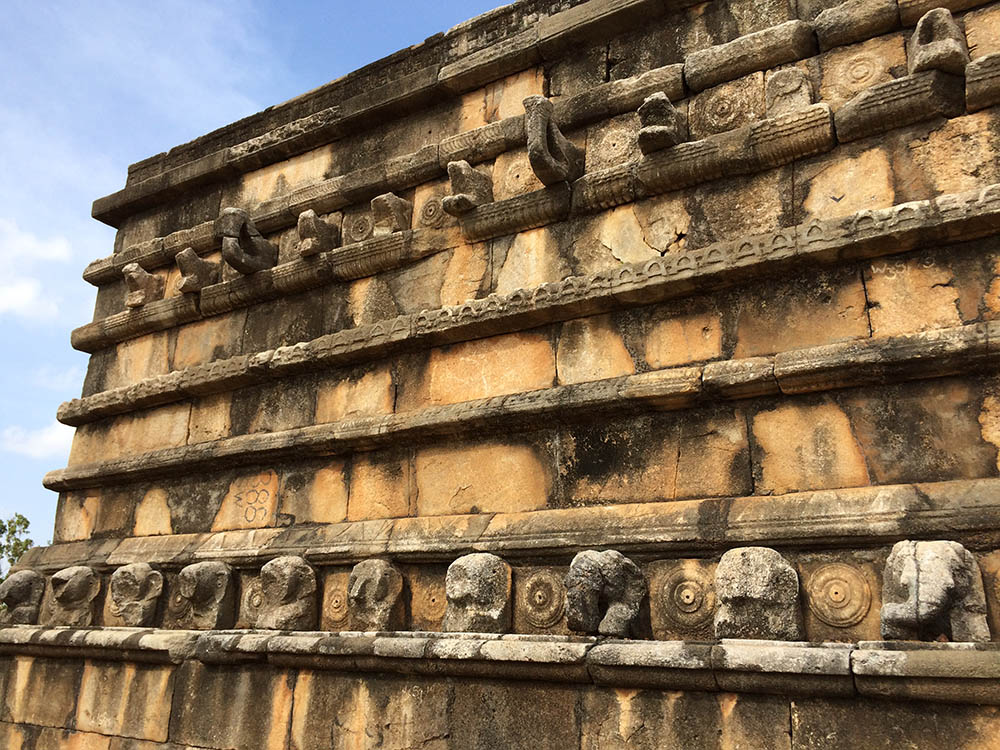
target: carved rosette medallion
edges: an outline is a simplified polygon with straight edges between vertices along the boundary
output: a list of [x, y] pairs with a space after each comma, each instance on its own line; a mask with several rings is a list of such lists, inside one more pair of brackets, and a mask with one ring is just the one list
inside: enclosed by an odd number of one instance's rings
[[810, 578], [807, 590], [809, 607], [813, 614], [823, 622], [831, 626], [845, 628], [855, 625], [861, 621], [869, 611], [871, 604], [871, 592], [870, 587], [862, 573], [852, 566], [840, 563], [831, 563], [818, 568]]
[[539, 570], [529, 575], [519, 589], [519, 607], [530, 625], [537, 628], [551, 628], [559, 623], [565, 610], [565, 587], [561, 576], [550, 570]]
[[323, 605], [323, 615], [326, 620], [339, 626], [346, 623], [349, 615], [348, 598], [346, 591], [339, 588], [327, 592]]
[[245, 620], [252, 624], [255, 624], [259, 615], [263, 602], [262, 584], [259, 578], [254, 578], [246, 584], [243, 593], [241, 610]]
[[437, 197], [432, 197], [425, 201], [422, 205], [419, 216], [419, 223], [422, 227], [435, 228], [439, 228], [443, 225], [445, 216], [441, 198]]
[[678, 566], [665, 576], [659, 599], [659, 605], [664, 616], [682, 629], [689, 630], [703, 625], [711, 620], [715, 609], [716, 598], [712, 579], [705, 571], [688, 566]]
[[374, 229], [374, 222], [370, 214], [364, 213], [349, 218], [345, 223], [345, 232], [347, 241], [353, 243], [360, 242], [367, 239], [372, 236]]

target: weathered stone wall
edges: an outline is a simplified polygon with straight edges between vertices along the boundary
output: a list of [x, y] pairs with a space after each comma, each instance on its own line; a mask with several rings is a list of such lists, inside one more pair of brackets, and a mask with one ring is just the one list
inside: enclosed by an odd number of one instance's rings
[[[115, 737], [199, 747], [730, 747], [987, 746], [996, 742], [1000, 640], [1000, 158], [1000, 4], [972, 0], [770, 1], [515, 2], [291, 101], [132, 166], [124, 189], [94, 203], [94, 216], [119, 228], [113, 255], [90, 263], [83, 277], [98, 288], [94, 320], [73, 332], [73, 346], [92, 354], [81, 397], [60, 407], [59, 419], [77, 428], [69, 464], [44, 480], [60, 494], [53, 545], [26, 554], [19, 582], [0, 591], [17, 624], [0, 631], [6, 667], [3, 725], [12, 747], [144, 747]], [[187, 630], [257, 629], [244, 637], [188, 634]], [[490, 629], [498, 640], [427, 633]], [[205, 711], [203, 694], [240, 711]], [[143, 711], [152, 690], [162, 711]], [[282, 638], [270, 629], [314, 632]]]

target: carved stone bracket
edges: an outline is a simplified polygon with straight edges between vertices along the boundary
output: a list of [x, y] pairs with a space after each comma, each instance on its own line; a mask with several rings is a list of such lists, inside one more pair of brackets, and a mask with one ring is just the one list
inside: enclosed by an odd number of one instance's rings
[[37, 623], [41, 604], [45, 588], [45, 578], [40, 573], [29, 570], [22, 570], [9, 575], [0, 586], [0, 601], [5, 606], [0, 615], [0, 626], [13, 625], [32, 625]]
[[940, 7], [929, 11], [920, 18], [907, 46], [908, 73], [912, 74], [933, 70], [938, 70], [960, 76], [965, 74], [966, 65], [971, 61], [965, 35], [955, 21], [951, 13], [947, 8]]
[[526, 136], [529, 161], [535, 174], [544, 185], [549, 186], [562, 182], [571, 182], [584, 174], [584, 152], [562, 134], [554, 119], [552, 102], [542, 96], [535, 95], [524, 98]]
[[256, 626], [263, 629], [286, 630], [309, 630], [315, 628], [317, 617], [317, 581], [315, 571], [303, 558], [295, 556], [282, 556], [270, 561], [262, 567], [260, 576], [261, 604]]
[[394, 233], [409, 230], [411, 226], [413, 206], [411, 202], [401, 198], [392, 193], [386, 193], [375, 197], [371, 201], [371, 207], [373, 223], [373, 237], [382, 237]]
[[452, 194], [444, 198], [442, 203], [444, 211], [449, 214], [458, 217], [467, 214], [478, 206], [493, 202], [493, 182], [491, 177], [485, 173], [475, 169], [465, 160], [449, 162], [447, 169], [451, 184]]
[[638, 565], [615, 550], [601, 551], [588, 550], [575, 555], [566, 578], [567, 622], [570, 629], [588, 634], [622, 637], [629, 635], [639, 614], [640, 607], [647, 594], [647, 582]]
[[149, 273], [138, 264], [133, 262], [124, 266], [122, 272], [126, 284], [127, 292], [125, 303], [127, 308], [137, 308], [149, 303], [163, 298], [165, 284], [162, 277]]
[[182, 294], [191, 294], [200, 292], [204, 287], [217, 283], [221, 274], [221, 264], [202, 259], [193, 248], [189, 247], [178, 253], [175, 259], [181, 274], [177, 287]]
[[226, 629], [233, 626], [235, 617], [235, 588], [233, 571], [228, 564], [218, 561], [208, 561], [191, 564], [182, 569], [171, 587], [167, 615], [170, 626], [178, 629], [199, 630]]
[[812, 105], [814, 100], [814, 94], [812, 84], [806, 72], [799, 68], [793, 67], [777, 71], [768, 77], [765, 88], [766, 112], [768, 118], [805, 109]]
[[245, 210], [234, 208], [224, 208], [215, 223], [214, 230], [216, 238], [222, 240], [222, 254], [225, 261], [238, 271], [246, 275], [271, 268], [277, 263], [278, 250], [275, 245], [264, 238], [256, 227]]
[[52, 576], [50, 583], [51, 591], [46, 624], [52, 626], [86, 627], [92, 624], [95, 612], [95, 602], [101, 590], [101, 578], [91, 567], [79, 565], [61, 570]]
[[804, 639], [803, 617], [799, 603], [799, 583], [797, 571], [775, 550], [764, 547], [742, 547], [730, 550], [723, 554], [716, 570], [715, 586], [718, 603], [714, 618], [716, 636], [720, 638], [737, 638], [799, 641]]
[[338, 246], [340, 242], [340, 228], [318, 217], [314, 210], [310, 209], [299, 214], [297, 226], [299, 241], [297, 247], [298, 254], [302, 257], [307, 257], [331, 250]]
[[447, 632], [460, 632], [507, 633], [511, 624], [511, 570], [509, 565], [497, 556], [490, 553], [473, 553], [459, 558], [449, 565], [446, 576], [447, 607], [442, 629]]
[[665, 93], [659, 91], [647, 97], [637, 111], [640, 122], [640, 129], [638, 135], [638, 145], [643, 154], [647, 154], [668, 148], [686, 140], [686, 125], [683, 117], [672, 104]]
[[986, 618], [986, 602], [981, 572], [974, 556], [960, 543], [949, 541], [931, 541], [925, 542], [903, 541], [895, 544], [886, 562], [883, 584], [883, 602], [881, 612], [881, 635], [888, 640], [936, 640], [941, 638], [962, 642], [982, 642], [991, 639]]
[[349, 578], [348, 591], [350, 626], [352, 630], [363, 631], [385, 631], [402, 629], [404, 617], [402, 596], [403, 578], [399, 571], [390, 563], [381, 559], [364, 560], [353, 567]]
[[146, 563], [134, 563], [116, 569], [111, 577], [110, 588], [111, 603], [109, 608], [112, 614], [121, 618], [126, 626], [135, 627], [145, 627], [153, 625], [160, 597], [164, 588], [163, 575]]

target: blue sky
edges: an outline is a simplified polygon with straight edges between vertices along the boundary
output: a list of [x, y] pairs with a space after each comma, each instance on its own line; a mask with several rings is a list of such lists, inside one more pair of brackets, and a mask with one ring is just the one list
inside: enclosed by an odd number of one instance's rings
[[123, 188], [128, 165], [249, 114], [292, 97], [499, 5], [501, 1], [370, 2], [263, 2], [259, 0], [162, 0], [152, 3], [118, 0], [60, 2], [5, 0], [0, 39], [0, 279], [0, 443], [0, 465], [7, 489], [0, 499], [0, 517], [20, 512], [31, 520], [31, 534], [38, 545], [50, 540], [57, 496], [40, 486], [44, 472], [65, 466], [73, 430], [54, 421], [58, 403], [79, 396], [88, 356], [70, 349], [69, 331], [91, 319], [96, 290], [80, 278], [88, 261], [111, 254], [115, 231], [89, 218], [92, 200]]

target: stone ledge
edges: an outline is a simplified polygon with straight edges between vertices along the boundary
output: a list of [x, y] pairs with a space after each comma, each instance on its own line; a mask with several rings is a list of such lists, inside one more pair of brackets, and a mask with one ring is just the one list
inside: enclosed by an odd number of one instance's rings
[[316, 565], [344, 565], [379, 556], [414, 562], [448, 562], [468, 552], [490, 552], [510, 559], [565, 558], [588, 548], [615, 548], [626, 554], [642, 556], [724, 550], [739, 545], [790, 547], [867, 546], [918, 538], [935, 538], [947, 527], [951, 539], [972, 545], [1000, 527], [1000, 478], [808, 491], [774, 496], [730, 497], [636, 503], [518, 512], [382, 519], [290, 528], [273, 528], [68, 542], [29, 549], [16, 567], [51, 574], [70, 565], [88, 565], [102, 571], [139, 561], [173, 570], [202, 560], [223, 560], [240, 568], [258, 568], [268, 560], [281, 555], [299, 555]]
[[[957, 703], [1000, 705], [1000, 645], [903, 643], [817, 644], [775, 641], [719, 641], [700, 643], [677, 641], [621, 641], [569, 636], [419, 632], [370, 633], [354, 632], [333, 633], [256, 631], [214, 631], [202, 632], [105, 628], [77, 629], [14, 626], [0, 630], [0, 653], [51, 658], [176, 663], [191, 660], [209, 664], [269, 664], [277, 667], [354, 672], [373, 672], [597, 684], [617, 687], [843, 697], [859, 695]], [[919, 679], [921, 690], [913, 692], [911, 676]], [[872, 685], [886, 685], [891, 692], [872, 691]]]
[[715, 363], [710, 386], [705, 388], [701, 366], [680, 367], [585, 383], [560, 386], [380, 416], [365, 417], [274, 432], [240, 435], [215, 441], [140, 453], [109, 461], [82, 465], [51, 472], [44, 478], [45, 487], [61, 491], [152, 479], [197, 469], [219, 469], [232, 462], [259, 463], [306, 454], [335, 455], [405, 442], [410, 443], [467, 435], [505, 433], [549, 422], [555, 412], [568, 422], [606, 413], [625, 414], [649, 410], [677, 410], [720, 399], [744, 398], [750, 388], [758, 395], [779, 391], [794, 394], [876, 383], [938, 377], [996, 366], [1000, 321], [884, 338], [862, 340], [786, 352], [769, 359], [773, 367], [753, 367], [754, 382], [743, 376], [731, 391], [723, 373], [735, 371], [745, 374], [739, 359]]
[[694, 291], [735, 285], [754, 275], [773, 273], [786, 268], [879, 257], [983, 237], [994, 232], [1000, 209], [1000, 184], [967, 193], [951, 194], [826, 221], [815, 221], [739, 240], [726, 241], [673, 254], [662, 260], [623, 265], [617, 269], [543, 285], [532, 291], [519, 290], [507, 296], [492, 295], [457, 305], [343, 330], [272, 351], [218, 360], [62, 404], [57, 417], [68, 424], [82, 424], [97, 418], [261, 382], [268, 378], [349, 364], [409, 348], [462, 341], [503, 332], [511, 332], [620, 307], [642, 305], [689, 294]]

